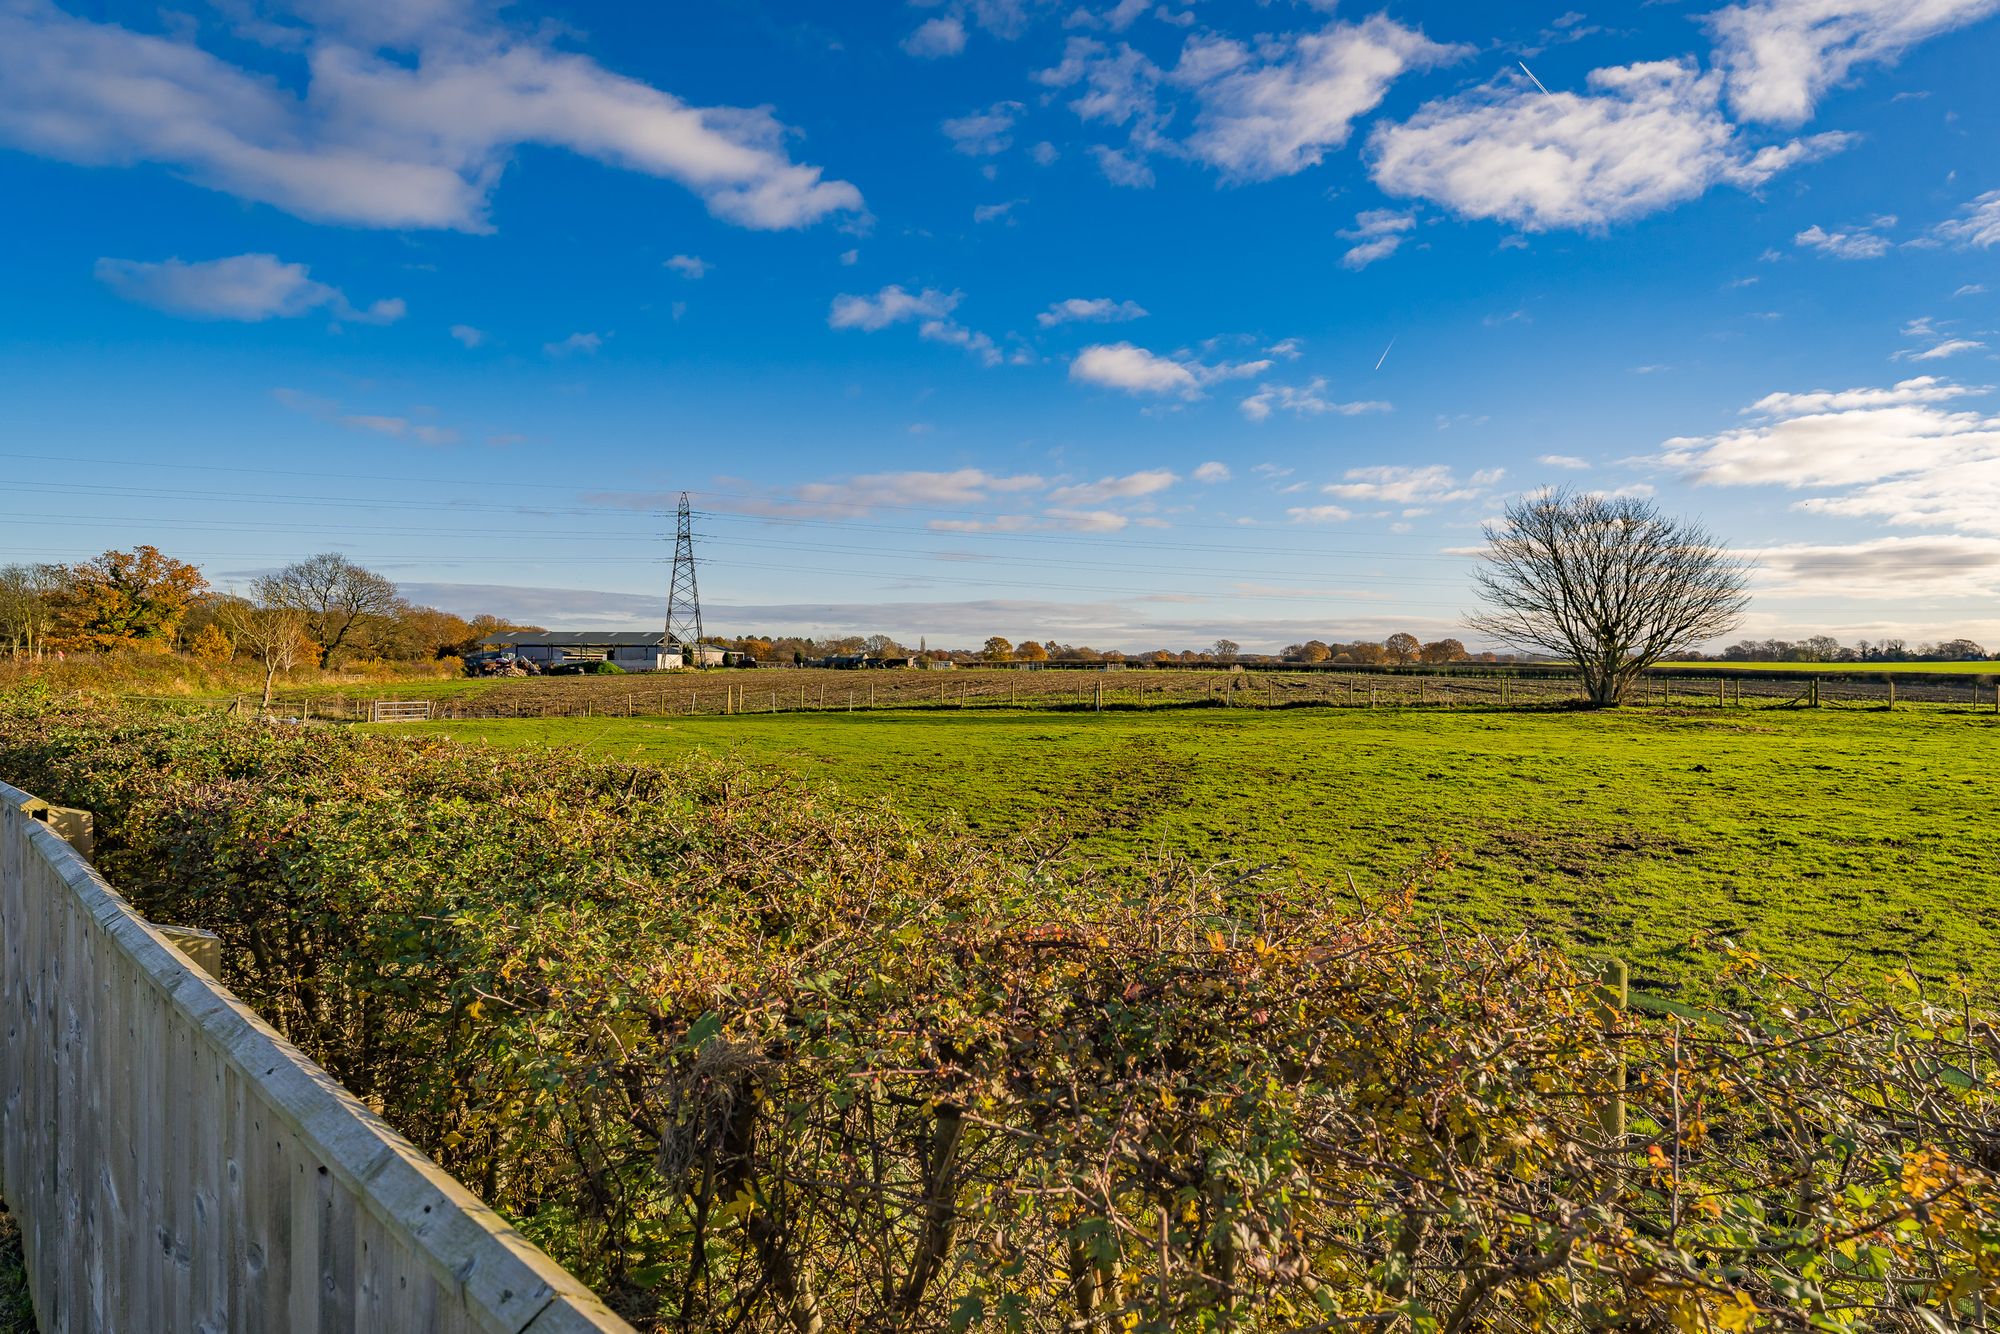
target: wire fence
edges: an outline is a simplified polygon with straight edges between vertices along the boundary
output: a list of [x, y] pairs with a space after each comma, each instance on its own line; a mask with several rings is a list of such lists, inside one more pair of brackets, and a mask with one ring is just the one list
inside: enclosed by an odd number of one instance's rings
[[[1585, 700], [1576, 677], [1562, 673], [1344, 671], [1337, 673], [1154, 671], [1031, 673], [997, 670], [942, 672], [784, 668], [631, 676], [509, 680], [484, 685], [474, 693], [414, 696], [288, 695], [273, 702], [276, 714], [308, 720], [377, 721], [420, 716], [441, 720], [655, 717], [927, 710], [1003, 710], [1101, 712], [1203, 708], [1281, 708], [1534, 710], [1578, 706]], [[1917, 705], [2000, 711], [2000, 678], [1938, 675], [1804, 675], [1720, 671], [1695, 674], [1649, 674], [1637, 684], [1627, 702], [1630, 706], [1684, 709], [1892, 708]]]

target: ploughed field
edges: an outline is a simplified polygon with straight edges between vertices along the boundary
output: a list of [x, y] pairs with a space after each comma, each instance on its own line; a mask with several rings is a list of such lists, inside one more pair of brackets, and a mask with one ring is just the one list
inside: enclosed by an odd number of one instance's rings
[[[744, 712], [859, 712], [870, 708], [965, 709], [1123, 709], [1223, 705], [1264, 708], [1301, 706], [1457, 708], [1564, 704], [1580, 698], [1574, 679], [1554, 670], [1509, 670], [1464, 663], [1432, 668], [1227, 671], [1201, 668], [1100, 670], [972, 668], [948, 671], [819, 669], [790, 667], [599, 676], [463, 679], [280, 694], [285, 709], [321, 717], [362, 717], [376, 699], [429, 700], [443, 718], [548, 718], [585, 715], [674, 716]], [[1825, 670], [1810, 664], [1767, 664], [1754, 671], [1721, 664], [1692, 664], [1651, 674], [1639, 689], [1644, 700], [1685, 706], [1762, 707], [1805, 702], [1816, 678], [1821, 705], [1882, 705], [1890, 700], [1892, 674], [1896, 701], [1994, 707], [2000, 672], [1999, 664], [1896, 664], [1896, 670]], [[1952, 667], [1953, 671], [1902, 671], [1906, 667]]]
[[[815, 712], [475, 719], [404, 726], [507, 747], [574, 747], [605, 758], [659, 760], [698, 750], [807, 775], [858, 801], [880, 801], [927, 819], [958, 812], [983, 839], [1057, 841], [1108, 869], [1160, 855], [1271, 868], [1321, 894], [1381, 893], [1440, 852], [1445, 862], [1418, 891], [1419, 905], [1481, 928], [1533, 928], [1584, 953], [1625, 955], [1644, 989], [1692, 994], [1716, 959], [1710, 942], [1725, 936], [1787, 966], [1816, 972], [1845, 965], [1865, 983], [1906, 962], [1932, 978], [1962, 973], [2000, 991], [1999, 717], [1984, 706], [1796, 709], [1715, 704], [1596, 713], [1457, 707], [1140, 709], [1109, 698], [1104, 713], [1076, 710], [1074, 673], [1045, 675], [1073, 693], [1065, 711], [927, 702], [918, 708]], [[1201, 678], [1183, 672], [1092, 677], [1128, 695], [1142, 685], [1199, 691]], [[830, 690], [918, 674], [814, 673]], [[736, 673], [752, 707], [767, 674]], [[971, 686], [948, 672], [905, 688]], [[719, 700], [713, 674], [696, 678]]]

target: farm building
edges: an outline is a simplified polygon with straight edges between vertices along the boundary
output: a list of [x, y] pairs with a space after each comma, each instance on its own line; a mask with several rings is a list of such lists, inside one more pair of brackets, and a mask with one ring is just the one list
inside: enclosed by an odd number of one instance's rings
[[682, 648], [661, 632], [584, 631], [580, 632], [526, 632], [497, 634], [481, 642], [485, 650], [512, 653], [543, 668], [586, 662], [610, 662], [630, 673], [680, 668], [683, 664]]

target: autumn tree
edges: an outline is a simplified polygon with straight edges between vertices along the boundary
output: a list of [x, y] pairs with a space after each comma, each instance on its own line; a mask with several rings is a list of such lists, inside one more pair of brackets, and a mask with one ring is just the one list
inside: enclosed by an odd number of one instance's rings
[[1379, 665], [1387, 661], [1390, 655], [1384, 644], [1369, 641], [1361, 641], [1346, 645], [1334, 646], [1336, 660], [1343, 660], [1364, 665]]
[[1046, 662], [1050, 656], [1047, 649], [1041, 644], [1032, 640], [1024, 642], [1014, 650], [1014, 656], [1017, 660], [1032, 662]]
[[1399, 632], [1391, 635], [1384, 641], [1383, 646], [1388, 657], [1399, 665], [1411, 663], [1419, 658], [1422, 646], [1420, 641], [1413, 635]]
[[377, 656], [404, 662], [429, 662], [437, 659], [462, 656], [464, 642], [472, 637], [472, 623], [461, 616], [433, 607], [421, 607], [398, 598], [389, 615], [376, 623], [369, 641]]
[[1467, 618], [1469, 627], [1521, 649], [1554, 655], [1575, 667], [1593, 706], [1618, 706], [1641, 671], [1677, 651], [1687, 651], [1732, 629], [1747, 606], [1746, 567], [1701, 526], [1665, 516], [1651, 502], [1556, 489], [1510, 502], [1501, 520], [1484, 528], [1488, 548], [1476, 582], [1492, 610]]
[[204, 663], [215, 665], [229, 662], [235, 654], [235, 645], [229, 633], [216, 620], [209, 620], [189, 640], [188, 651], [191, 656]]
[[1011, 659], [1014, 652], [1013, 644], [1004, 637], [994, 636], [986, 640], [982, 649], [982, 656], [988, 660], [997, 662]]
[[128, 552], [108, 551], [88, 562], [70, 567], [53, 597], [54, 611], [51, 642], [55, 647], [104, 650], [136, 646], [167, 653], [173, 649], [184, 620], [206, 591], [208, 585], [196, 566], [167, 557], [152, 545], [142, 545]]
[[293, 564], [256, 582], [255, 601], [262, 606], [287, 608], [303, 614], [307, 631], [319, 646], [320, 669], [328, 668], [336, 655], [352, 641], [369, 621], [391, 615], [399, 601], [395, 584], [383, 576], [359, 566], [338, 553], [324, 553]]
[[1444, 664], [1464, 660], [1469, 656], [1463, 642], [1453, 638], [1446, 638], [1440, 640], [1423, 644], [1420, 651], [1420, 660], [1426, 664]]

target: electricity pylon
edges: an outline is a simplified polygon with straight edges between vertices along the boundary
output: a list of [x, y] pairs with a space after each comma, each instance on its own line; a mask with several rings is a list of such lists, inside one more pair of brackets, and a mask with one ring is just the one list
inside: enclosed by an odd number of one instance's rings
[[669, 641], [683, 647], [685, 664], [696, 667], [695, 650], [704, 641], [693, 551], [691, 512], [688, 494], [683, 492], [679, 499], [675, 546], [665, 628]]

